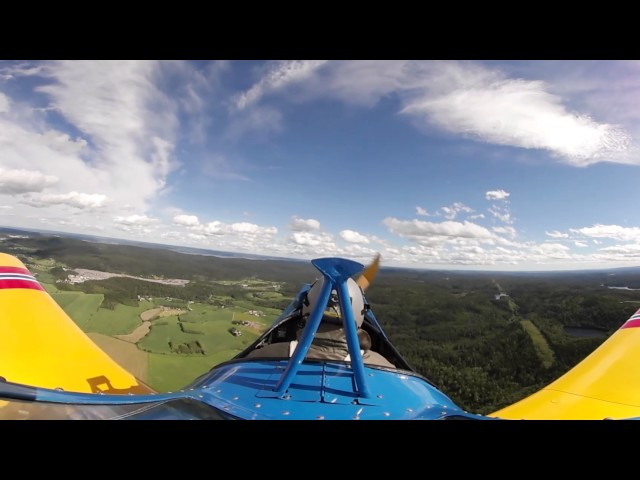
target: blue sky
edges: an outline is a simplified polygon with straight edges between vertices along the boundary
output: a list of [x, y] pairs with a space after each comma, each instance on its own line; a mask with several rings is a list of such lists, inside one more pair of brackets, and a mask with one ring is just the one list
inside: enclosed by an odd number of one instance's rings
[[640, 61], [400, 61], [322, 61], [76, 61], [0, 61], [0, 226], [79, 233], [235, 252], [305, 259], [340, 255], [366, 264], [379, 252], [384, 266], [443, 269], [504, 270], [559, 270], [640, 265], [640, 223], [635, 188], [640, 178]]

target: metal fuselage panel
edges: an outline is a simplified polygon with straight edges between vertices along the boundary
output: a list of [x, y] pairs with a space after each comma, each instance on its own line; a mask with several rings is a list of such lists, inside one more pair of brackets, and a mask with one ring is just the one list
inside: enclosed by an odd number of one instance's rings
[[235, 362], [217, 367], [199, 381], [203, 401], [230, 414], [243, 419], [341, 420], [354, 419], [372, 420], [379, 419], [403, 420], [412, 419], [436, 419], [452, 415], [467, 415], [446, 396], [420, 377], [398, 372], [364, 367], [371, 396], [364, 398], [354, 392], [354, 375], [350, 365], [336, 362], [304, 362], [288, 389], [281, 396], [274, 390], [286, 366], [287, 360], [259, 361]]

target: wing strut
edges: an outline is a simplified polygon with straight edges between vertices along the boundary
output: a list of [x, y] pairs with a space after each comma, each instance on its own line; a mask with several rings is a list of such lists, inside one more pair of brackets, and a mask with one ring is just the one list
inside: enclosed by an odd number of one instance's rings
[[346, 335], [348, 348], [355, 379], [355, 387], [357, 395], [364, 398], [370, 398], [370, 393], [366, 380], [364, 368], [364, 362], [361, 354], [356, 325], [349, 299], [347, 280], [363, 270], [364, 266], [354, 261], [338, 258], [322, 258], [312, 260], [312, 264], [324, 275], [325, 281], [316, 306], [310, 315], [307, 325], [297, 346], [283, 374], [275, 388], [278, 395], [283, 396], [293, 380], [309, 349], [315, 334], [320, 324], [325, 309], [328, 303], [331, 291], [335, 289], [338, 293], [343, 324]]

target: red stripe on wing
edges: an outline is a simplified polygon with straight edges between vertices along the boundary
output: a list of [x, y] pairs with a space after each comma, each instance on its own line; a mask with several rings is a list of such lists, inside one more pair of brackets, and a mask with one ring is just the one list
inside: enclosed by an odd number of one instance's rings
[[620, 327], [621, 329], [628, 328], [633, 328], [640, 327], [640, 318], [633, 318], [636, 316], [632, 317], [628, 320]]
[[7, 266], [0, 266], [0, 273], [16, 273], [20, 274], [29, 275], [31, 276], [31, 274], [26, 268]]
[[640, 308], [620, 327], [621, 329], [626, 328], [633, 328], [640, 327]]
[[37, 281], [33, 281], [20, 279], [2, 279], [0, 282], [0, 289], [20, 289], [18, 288], [27, 289], [32, 289], [37, 290], [44, 291], [44, 289]]

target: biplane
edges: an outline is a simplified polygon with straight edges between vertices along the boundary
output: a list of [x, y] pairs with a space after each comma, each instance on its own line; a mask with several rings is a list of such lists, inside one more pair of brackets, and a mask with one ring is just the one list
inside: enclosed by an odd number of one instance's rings
[[[165, 420], [207, 419], [232, 420], [374, 420], [640, 419], [640, 377], [637, 373], [640, 354], [640, 310], [584, 360], [551, 384], [521, 401], [486, 416], [465, 411], [421, 373], [411, 367], [384, 332], [366, 298], [366, 290], [379, 270], [379, 256], [368, 266], [343, 258], [319, 258], [311, 261], [320, 274], [318, 281], [303, 285], [289, 306], [253, 343], [232, 358], [217, 365], [176, 392], [156, 392], [102, 351], [67, 315], [17, 257], [0, 252], [0, 419], [94, 419]], [[316, 342], [326, 330], [328, 316], [343, 336], [344, 355], [318, 355]]]

